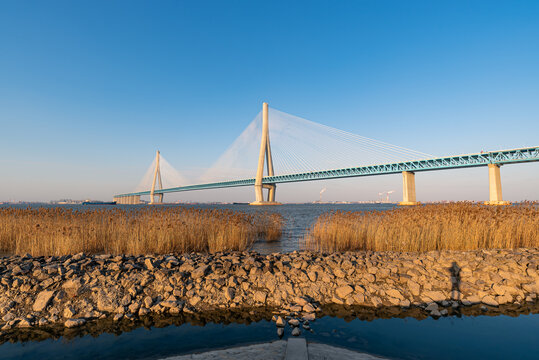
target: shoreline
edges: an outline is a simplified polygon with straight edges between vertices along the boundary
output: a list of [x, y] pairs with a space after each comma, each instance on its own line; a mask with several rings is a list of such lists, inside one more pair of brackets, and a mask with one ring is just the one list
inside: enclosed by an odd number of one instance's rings
[[0, 337], [9, 339], [19, 330], [67, 328], [71, 330], [98, 322], [121, 323], [129, 322], [135, 324], [151, 318], [204, 318], [204, 314], [219, 313], [262, 313], [275, 315], [273, 321], [289, 322], [290, 327], [299, 329], [305, 324], [336, 309], [344, 315], [357, 316], [357, 309], [365, 309], [365, 314], [378, 312], [413, 313], [415, 317], [438, 317], [467, 312], [473, 308], [486, 314], [507, 308], [536, 309], [539, 291], [539, 248], [508, 250], [442, 251], [423, 253], [371, 252], [354, 252], [327, 254], [306, 251], [265, 255], [251, 252], [146, 256], [77, 255], [56, 257], [11, 256], [0, 258]]

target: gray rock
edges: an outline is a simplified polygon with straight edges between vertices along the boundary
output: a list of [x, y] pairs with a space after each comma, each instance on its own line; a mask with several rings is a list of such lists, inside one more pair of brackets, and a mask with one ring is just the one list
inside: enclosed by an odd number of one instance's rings
[[301, 330], [297, 327], [294, 327], [291, 333], [293, 337], [294, 336], [299, 336], [301, 334]]

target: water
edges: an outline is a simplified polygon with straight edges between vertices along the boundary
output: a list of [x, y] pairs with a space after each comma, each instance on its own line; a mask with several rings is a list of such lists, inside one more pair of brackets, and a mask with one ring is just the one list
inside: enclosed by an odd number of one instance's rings
[[[351, 320], [327, 316], [312, 322], [314, 333], [303, 331], [302, 335], [309, 341], [324, 343], [394, 359], [459, 359], [463, 358], [478, 359], [536, 359], [539, 352], [537, 337], [539, 330], [539, 313], [512, 317], [504, 315], [494, 316], [470, 316], [441, 318], [437, 320], [430, 318], [419, 320], [411, 317], [367, 320], [356, 318]], [[92, 336], [65, 336], [55, 340], [51, 339], [40, 341], [5, 343], [0, 346], [0, 358], [5, 359], [96, 359], [157, 359], [186, 353], [201, 352], [212, 349], [278, 340], [275, 324], [267, 319], [248, 324], [234, 323], [230, 324], [208, 323], [202, 326], [187, 323], [160, 328], [154, 327], [148, 329], [141, 327], [120, 334], [104, 333]]]

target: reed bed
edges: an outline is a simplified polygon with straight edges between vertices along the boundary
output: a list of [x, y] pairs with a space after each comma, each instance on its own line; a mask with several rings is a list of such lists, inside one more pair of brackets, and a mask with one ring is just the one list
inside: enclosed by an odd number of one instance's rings
[[337, 211], [321, 215], [305, 235], [305, 246], [309, 249], [327, 252], [367, 250], [374, 251], [424, 252], [436, 250], [511, 249], [525, 247], [539, 247], [539, 203], [528, 202], [512, 206], [486, 206], [469, 202], [459, 202], [446, 204], [435, 204], [413, 207], [402, 207], [387, 211], [355, 212], [345, 212]]
[[243, 251], [247, 249], [260, 237], [274, 240], [281, 235], [282, 219], [280, 215], [263, 213], [249, 214], [227, 210], [184, 208], [180, 207], [166, 208], [114, 209], [78, 210], [58, 208], [30, 208], [24, 209], [0, 208], [0, 252], [4, 254], [61, 255], [83, 252], [90, 254], [102, 253], [121, 254], [155, 254], [197, 252]]

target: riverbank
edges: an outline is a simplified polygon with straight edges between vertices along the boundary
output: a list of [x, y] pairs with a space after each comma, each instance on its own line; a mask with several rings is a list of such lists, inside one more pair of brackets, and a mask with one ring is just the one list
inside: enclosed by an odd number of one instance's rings
[[75, 328], [98, 319], [114, 322], [129, 321], [151, 317], [193, 316], [213, 312], [240, 312], [263, 308], [275, 314], [274, 321], [287, 323], [292, 327], [308, 331], [308, 323], [333, 307], [394, 308], [422, 313], [426, 316], [439, 317], [449, 315], [455, 311], [473, 305], [483, 307], [482, 311], [510, 305], [536, 304], [539, 291], [539, 249], [519, 249], [515, 250], [449, 251], [421, 253], [365, 252], [327, 254], [309, 252], [263, 255], [247, 252], [150, 256], [77, 255], [56, 257], [9, 256], [0, 259], [0, 326], [4, 334], [15, 329], [60, 326]]

